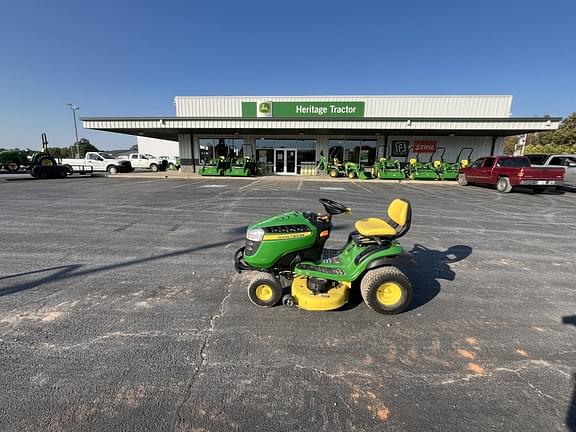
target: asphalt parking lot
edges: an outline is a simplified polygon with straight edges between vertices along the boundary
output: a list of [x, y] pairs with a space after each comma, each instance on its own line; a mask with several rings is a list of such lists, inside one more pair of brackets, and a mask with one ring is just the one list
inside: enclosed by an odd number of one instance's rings
[[[107, 178], [71, 178], [62, 180], [0, 181], [0, 430], [294, 431], [379, 431], [576, 430], [576, 405], [574, 393], [576, 310], [574, 259], [576, 255], [576, 194], [501, 194], [486, 188], [377, 182], [325, 182], [275, 178], [170, 180]], [[409, 271], [416, 294], [411, 310], [395, 317], [376, 314], [355, 297], [341, 312], [309, 312], [281, 307], [258, 309], [247, 298], [245, 276], [233, 273], [232, 253], [243, 244], [245, 226], [261, 217], [291, 210], [321, 210], [318, 197], [331, 198], [353, 207], [353, 216], [337, 216], [329, 247], [343, 244], [356, 219], [382, 215], [395, 196], [410, 199], [413, 209], [412, 229], [401, 241], [419, 265]]]

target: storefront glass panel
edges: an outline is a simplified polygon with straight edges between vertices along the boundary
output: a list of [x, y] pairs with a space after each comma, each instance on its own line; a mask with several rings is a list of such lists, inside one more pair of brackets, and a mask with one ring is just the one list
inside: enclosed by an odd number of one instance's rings
[[337, 159], [341, 162], [352, 162], [361, 163], [367, 166], [371, 166], [375, 163], [376, 157], [376, 150], [377, 144], [376, 140], [347, 140], [329, 139], [329, 160]]
[[245, 146], [243, 138], [199, 138], [200, 156], [200, 163], [203, 164], [205, 162], [220, 156], [229, 157], [243, 157], [245, 153], [251, 153], [245, 155], [252, 157], [252, 155], [249, 146]]
[[264, 138], [260, 139], [256, 139], [256, 160], [262, 172], [268, 174], [276, 173], [277, 174], [300, 174], [303, 162], [305, 164], [314, 164], [316, 161], [316, 140], [310, 139], [303, 139], [299, 140], [291, 139], [275, 139]]

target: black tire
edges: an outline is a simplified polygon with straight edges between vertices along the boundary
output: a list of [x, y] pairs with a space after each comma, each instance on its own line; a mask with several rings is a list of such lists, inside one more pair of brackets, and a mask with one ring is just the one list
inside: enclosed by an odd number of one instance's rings
[[118, 172], [118, 168], [116, 166], [112, 165], [111, 165], [107, 168], [107, 172], [111, 175], [117, 174]]
[[339, 174], [338, 170], [334, 169], [332, 169], [331, 171], [330, 169], [329, 175], [330, 177], [335, 178], [339, 177]]
[[511, 185], [508, 177], [500, 177], [497, 182], [496, 189], [497, 187], [498, 192], [504, 193], [508, 193], [512, 190], [512, 186]]
[[4, 164], [4, 168], [8, 171], [12, 173], [14, 173], [18, 171], [19, 169], [19, 165], [17, 162], [13, 161], [9, 161]]
[[458, 184], [462, 186], [467, 186], [468, 184], [468, 182], [466, 178], [465, 174], [459, 174], [458, 177]]
[[348, 175], [347, 175], [349, 179], [355, 179], [356, 177], [356, 176], [355, 172], [349, 172]]
[[[407, 276], [396, 267], [391, 266], [387, 266], [368, 271], [362, 279], [360, 288], [362, 297], [367, 305], [373, 310], [382, 314], [397, 314], [406, 310], [412, 301], [413, 291], [411, 284]], [[391, 303], [386, 303], [387, 299]]]
[[67, 175], [72, 175], [74, 171], [72, 166], [68, 164], [63, 165], [64, 169], [65, 167], [67, 171]]
[[57, 164], [55, 160], [47, 154], [40, 154], [34, 159], [34, 163], [35, 165], [44, 166], [56, 166]]
[[271, 274], [262, 272], [255, 272], [255, 274], [252, 278], [248, 287], [248, 295], [251, 302], [260, 307], [271, 307], [277, 304], [282, 297], [282, 287], [279, 280]]
[[153, 163], [153, 164], [150, 165], [150, 168], [152, 172], [157, 172], [159, 170], [158, 165]]

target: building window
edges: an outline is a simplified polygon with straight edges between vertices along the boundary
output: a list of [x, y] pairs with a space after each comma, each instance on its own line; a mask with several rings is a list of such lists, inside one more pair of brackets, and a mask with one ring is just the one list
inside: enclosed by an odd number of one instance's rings
[[[199, 138], [200, 156], [200, 163], [202, 164], [206, 161], [222, 156], [227, 157], [243, 157], [245, 153], [250, 153], [245, 147], [243, 138]], [[252, 157], [252, 153], [246, 155]]]
[[329, 139], [329, 160], [337, 159], [340, 162], [355, 162], [370, 166], [375, 163], [376, 155], [376, 140], [343, 140]]

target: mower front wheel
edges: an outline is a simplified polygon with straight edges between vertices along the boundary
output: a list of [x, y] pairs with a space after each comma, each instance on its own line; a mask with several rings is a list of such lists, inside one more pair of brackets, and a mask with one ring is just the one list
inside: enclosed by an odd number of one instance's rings
[[262, 272], [257, 272], [251, 280], [248, 289], [248, 295], [251, 302], [260, 307], [271, 307], [277, 304], [282, 297], [282, 287], [279, 280], [274, 275]]
[[361, 294], [366, 304], [374, 311], [383, 314], [397, 314], [406, 310], [412, 301], [413, 290], [410, 282], [406, 275], [396, 267], [388, 266], [368, 271], [361, 281]]

